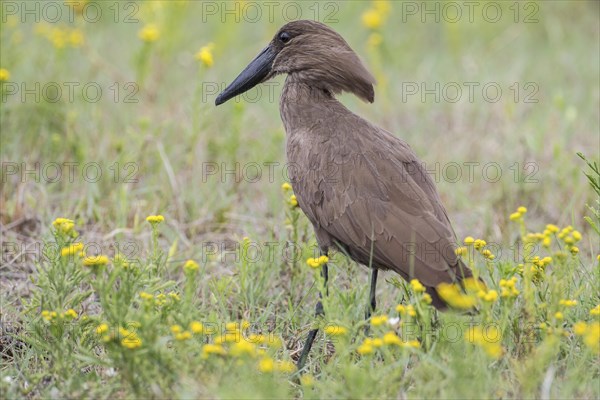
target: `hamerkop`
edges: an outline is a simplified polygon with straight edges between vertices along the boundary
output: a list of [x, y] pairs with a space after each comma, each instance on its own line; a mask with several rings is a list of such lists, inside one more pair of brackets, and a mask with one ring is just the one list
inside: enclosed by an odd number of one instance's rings
[[[334, 97], [341, 92], [349, 92], [368, 102], [374, 102], [374, 78], [342, 37], [323, 23], [302, 20], [288, 23], [281, 28], [267, 46], [216, 99], [216, 106], [279, 74], [287, 74], [280, 101], [280, 112], [287, 135], [287, 153], [291, 182], [300, 207], [312, 223], [320, 249], [325, 254], [333, 248], [343, 251], [356, 261], [372, 269], [369, 311], [375, 309], [375, 292], [378, 269], [391, 270], [408, 280], [415, 278], [425, 285], [437, 308], [444, 308], [444, 303], [433, 289], [442, 282], [455, 282], [471, 276], [471, 272], [455, 254], [455, 236], [446, 212], [432, 180], [415, 154], [405, 141], [351, 112]], [[302, 368], [316, 334], [316, 329], [310, 333], [297, 365]], [[327, 265], [323, 265], [322, 275], [327, 279]], [[317, 305], [317, 313], [323, 313], [320, 301]]]

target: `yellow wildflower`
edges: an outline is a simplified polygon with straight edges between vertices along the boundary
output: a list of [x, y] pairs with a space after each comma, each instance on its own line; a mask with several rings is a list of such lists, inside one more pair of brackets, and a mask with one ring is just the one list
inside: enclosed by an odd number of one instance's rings
[[209, 43], [209, 44], [204, 46], [200, 48], [200, 50], [196, 53], [195, 58], [199, 61], [205, 66], [207, 67], [211, 67], [214, 63], [212, 52], [214, 45], [213, 43]]
[[344, 335], [347, 333], [347, 329], [345, 327], [337, 325], [329, 325], [324, 328], [324, 330], [325, 334], [333, 336]]
[[577, 321], [573, 326], [573, 333], [578, 336], [582, 336], [586, 333], [587, 329], [587, 325], [586, 323], [582, 321]]
[[164, 221], [164, 217], [161, 215], [151, 215], [146, 218], [146, 221], [153, 225], [155, 224], [159, 224]]
[[485, 240], [481, 239], [478, 239], [474, 241], [474, 245], [475, 249], [479, 250], [486, 246], [487, 244]]
[[410, 285], [412, 289], [415, 293], [421, 293], [425, 292], [425, 288], [420, 282], [418, 279], [413, 279], [410, 281]]
[[258, 367], [259, 371], [265, 373], [269, 373], [273, 371], [275, 367], [275, 363], [273, 359], [268, 357], [266, 357], [259, 360]]
[[369, 29], [378, 29], [382, 25], [383, 21], [383, 17], [380, 11], [376, 9], [369, 9], [363, 13], [361, 18], [364, 26]]
[[78, 316], [77, 312], [73, 309], [67, 309], [69, 310], [65, 311], [64, 316], [72, 319], [76, 319]]
[[473, 244], [475, 241], [474, 237], [468, 236], [464, 239], [464, 244], [468, 246]]
[[391, 1], [387, 0], [373, 0], [373, 5], [374, 9], [375, 9], [384, 16], [388, 15], [391, 9]]
[[399, 347], [402, 343], [401, 339], [393, 332], [387, 332], [383, 337], [383, 343], [387, 345], [399, 345]]
[[574, 230], [571, 234], [573, 238], [576, 242], [581, 240], [582, 238], [581, 232]]
[[292, 188], [291, 184], [290, 184], [286, 182], [282, 184], [281, 188], [284, 192], [287, 191], [292, 190]]
[[308, 258], [306, 262], [311, 268], [318, 268], [327, 263], [329, 260], [327, 256], [321, 256], [317, 258]]
[[226, 352], [222, 345], [218, 344], [205, 344], [202, 348], [202, 357], [205, 358], [212, 354], [219, 355], [226, 355]]
[[10, 78], [10, 72], [6, 69], [4, 68], [0, 68], [0, 81], [8, 81]]
[[275, 369], [280, 372], [287, 373], [292, 373], [296, 371], [296, 367], [292, 362], [288, 361], [278, 361], [275, 365]]
[[173, 334], [177, 334], [182, 332], [183, 330], [181, 326], [179, 325], [172, 325], [170, 328], [170, 329]]
[[184, 341], [192, 338], [192, 336], [191, 332], [187, 331], [183, 331], [174, 335], [175, 339], [179, 341]]
[[600, 353], [600, 321], [596, 321], [588, 326], [585, 334], [583, 338], [584, 343], [593, 351], [596, 353]]
[[513, 212], [515, 213], [510, 214], [509, 219], [513, 221], [521, 220], [522, 214], [518, 212]]
[[160, 33], [156, 25], [152, 24], [149, 24], [145, 26], [138, 32], [138, 37], [143, 41], [147, 43], [155, 42], [159, 39]]
[[436, 289], [441, 298], [452, 307], [462, 309], [467, 309], [472, 308], [475, 304], [475, 298], [469, 295], [467, 295], [461, 292], [457, 285], [453, 284], [443, 283], [438, 285]]
[[83, 243], [75, 243], [61, 249], [61, 256], [64, 257], [79, 254], [81, 253], [84, 247]]
[[567, 307], [573, 307], [577, 305], [577, 300], [561, 299], [559, 302], [559, 304], [564, 306]]
[[185, 273], [192, 273], [196, 272], [199, 268], [199, 266], [195, 261], [190, 259], [185, 262], [183, 268]]
[[378, 316], [372, 316], [371, 319], [371, 325], [376, 326], [380, 326], [384, 324], [388, 321], [388, 316], [386, 315], [382, 315]]
[[138, 348], [142, 346], [142, 340], [134, 334], [127, 337], [126, 337], [121, 340], [121, 345], [126, 348], [133, 350]]
[[104, 323], [102, 323], [96, 327], [96, 333], [99, 335], [101, 335], [107, 332], [108, 332], [109, 328], [108, 324]]
[[357, 349], [358, 354], [364, 355], [373, 353], [374, 351], [374, 349], [372, 345], [363, 343]]
[[519, 214], [523, 214], [527, 213], [527, 208], [523, 206], [521, 206], [517, 208], [517, 212], [521, 213]]
[[420, 342], [417, 340], [410, 340], [408, 341], [403, 343], [403, 344], [405, 347], [414, 348], [420, 348], [421, 346]]
[[68, 34], [68, 39], [69, 43], [71, 46], [76, 48], [81, 46], [84, 42], [84, 36], [81, 30], [77, 29], [72, 29]]
[[230, 352], [231, 355], [236, 357], [249, 356], [254, 356], [256, 352], [256, 346], [252, 343], [245, 340], [235, 342], [231, 347]]
[[110, 261], [108, 257], [103, 255], [98, 255], [100, 256], [89, 256], [84, 258], [83, 263], [85, 266], [94, 267], [99, 267], [107, 265]]
[[69, 219], [63, 218], [57, 218], [53, 221], [53, 225], [56, 230], [63, 233], [70, 235], [74, 232], [74, 221]]
[[590, 313], [591, 316], [599, 316], [600, 314], [600, 304], [597, 305], [597, 306], [591, 309], [589, 313]]
[[194, 321], [190, 323], [189, 327], [191, 331], [195, 334], [200, 334], [204, 333], [204, 328], [202, 323], [197, 321]]
[[467, 247], [463, 246], [462, 246], [455, 248], [455, 254], [458, 256], [468, 255], [468, 251]]
[[54, 319], [58, 316], [57, 312], [53, 311], [43, 310], [41, 313], [42, 318], [47, 321], [51, 321]]
[[432, 297], [427, 293], [423, 293], [422, 297], [422, 301], [427, 304], [431, 304], [432, 302]]
[[556, 320], [560, 320], [564, 319], [564, 317], [563, 313], [559, 311], [554, 314], [554, 316]]
[[372, 345], [375, 347], [382, 347], [384, 343], [382, 338], [374, 338], [372, 341]]
[[576, 246], [571, 246], [570, 249], [569, 249], [572, 254], [575, 255], [579, 253], [579, 248]]
[[547, 224], [546, 227], [547, 230], [552, 233], [556, 233], [560, 231], [559, 227], [553, 224]]
[[298, 205], [298, 203], [296, 195], [291, 195], [288, 202], [293, 207], [297, 207]]
[[480, 327], [470, 327], [465, 334], [466, 341], [476, 345], [483, 349], [486, 354], [491, 357], [497, 359], [501, 357], [502, 353], [502, 348], [500, 342], [501, 333], [496, 326], [492, 325], [487, 327], [485, 330]]

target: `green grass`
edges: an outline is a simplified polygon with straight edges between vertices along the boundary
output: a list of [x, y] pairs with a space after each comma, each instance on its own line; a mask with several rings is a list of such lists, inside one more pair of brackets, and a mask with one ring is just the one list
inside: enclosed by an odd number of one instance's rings
[[[501, 293], [500, 280], [516, 276], [519, 296], [488, 303], [478, 299], [480, 313], [470, 316], [458, 311], [435, 313], [416, 292], [389, 272], [379, 276], [378, 314], [397, 318], [396, 304], [414, 305], [416, 317], [402, 316], [403, 326], [372, 326], [370, 336], [377, 339], [393, 329], [405, 340], [420, 340], [421, 347], [385, 345], [368, 355], [356, 353], [363, 343], [368, 287], [367, 270], [339, 254], [331, 254], [329, 296], [323, 299], [326, 315], [320, 324], [345, 327], [345, 335], [318, 335], [302, 385], [285, 364], [296, 359], [311, 325], [321, 279], [304, 261], [315, 256], [315, 237], [304, 215], [287, 202], [291, 193], [280, 190], [285, 178], [285, 136], [276, 105], [284, 78], [276, 77], [271, 99], [264, 85], [260, 101], [231, 102], [215, 109], [213, 87], [231, 82], [285, 21], [280, 11], [253, 24], [207, 15], [204, 2], [139, 2], [138, 23], [124, 23], [125, 3], [116, 24], [110, 2], [100, 3], [104, 17], [94, 24], [81, 19], [51, 23], [21, 22], [2, 8], [0, 68], [8, 69], [11, 77], [0, 85], [3, 96], [0, 112], [2, 177], [0, 196], [3, 252], [0, 287], [2, 305], [0, 387], [2, 398], [260, 397], [355, 398], [600, 398], [598, 351], [591, 342], [599, 319], [589, 312], [599, 304], [598, 235], [584, 217], [597, 224], [597, 197], [583, 172], [594, 174], [575, 153], [582, 152], [591, 162], [599, 160], [599, 9], [596, 2], [538, 2], [537, 22], [524, 24], [525, 3], [515, 24], [512, 2], [502, 2], [503, 18], [497, 23], [486, 22], [477, 11], [474, 22], [421, 22], [420, 15], [407, 16], [401, 2], [392, 2], [392, 10], [379, 30], [383, 40], [379, 47], [368, 46], [370, 31], [361, 24], [361, 14], [373, 5], [360, 1], [320, 4], [320, 20], [331, 10], [338, 21], [328, 23], [345, 37], [377, 77], [375, 104], [365, 104], [346, 94], [340, 98], [351, 110], [407, 140], [431, 171], [460, 240], [468, 235], [485, 239], [496, 258], [489, 262], [476, 251], [466, 255], [491, 289]], [[250, 322], [244, 333], [264, 333], [271, 340], [250, 348], [248, 356], [234, 355], [243, 340], [224, 345], [229, 354], [202, 356], [205, 343], [213, 343], [227, 322]], [[75, 240], [51, 226], [56, 217], [72, 218], [88, 254], [106, 254], [112, 261], [101, 269], [86, 268], [78, 257], [53, 257], [53, 253]], [[553, 237], [551, 246], [522, 247], [528, 232], [542, 232], [549, 223], [581, 231], [577, 254], [569, 253], [571, 233]], [[402, 101], [408, 83], [433, 87], [457, 82], [464, 96], [456, 103], [415, 94]], [[64, 90], [58, 103], [7, 94], [13, 83], [31, 88], [55, 82]], [[213, 334], [194, 334], [189, 340], [177, 340], [170, 327], [177, 324], [187, 331], [192, 320], [202, 322]], [[85, 41], [79, 46], [54, 47], [58, 28], [82, 33]], [[497, 325], [502, 339], [473, 342], [474, 327]], [[202, 66], [193, 55], [206, 43], [213, 42], [214, 66]], [[146, 23], [155, 24], [161, 34], [156, 42], [145, 44], [136, 36]], [[85, 101], [79, 88], [93, 81], [103, 89], [99, 102]], [[486, 102], [479, 88], [494, 82], [504, 91], [498, 102]], [[142, 340], [139, 349], [124, 348], [119, 327]], [[536, 275], [532, 270], [535, 256], [552, 256], [552, 262]], [[166, 219], [153, 232], [145, 217], [161, 213]], [[508, 217], [520, 206], [528, 207], [523, 224]], [[139, 294], [166, 295], [166, 302], [158, 307]], [[281, 371], [260, 371], [261, 362], [282, 362]], [[192, 258], [201, 266], [196, 273], [184, 273], [183, 264]], [[65, 82], [79, 82], [73, 101], [68, 100]], [[465, 82], [480, 83], [470, 103]], [[119, 252], [130, 261], [129, 269], [111, 259]], [[137, 103], [124, 102], [135, 81]], [[304, 18], [315, 15], [309, 3], [301, 5]], [[574, 325], [585, 320], [589, 326], [576, 335]], [[52, 183], [56, 164], [61, 167], [62, 176]], [[534, 87], [536, 103], [524, 102]], [[103, 322], [109, 327], [105, 335], [95, 331]], [[78, 317], [59, 316], [72, 307]], [[498, 166], [502, 174], [499, 180], [490, 179]], [[236, 168], [245, 175], [220, 174]], [[42, 311], [57, 312], [56, 318], [42, 316]], [[559, 301], [578, 300], [572, 308]], [[463, 175], [454, 177], [456, 164]]]

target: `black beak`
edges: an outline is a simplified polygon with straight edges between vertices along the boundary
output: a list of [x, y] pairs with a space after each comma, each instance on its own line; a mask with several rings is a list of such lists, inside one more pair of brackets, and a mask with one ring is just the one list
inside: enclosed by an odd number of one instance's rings
[[262, 82], [264, 78], [268, 76], [271, 71], [273, 62], [277, 54], [270, 44], [264, 49], [261, 52], [239, 75], [224, 91], [220, 93], [215, 102], [216, 107], [221, 104], [236, 96], [245, 92]]

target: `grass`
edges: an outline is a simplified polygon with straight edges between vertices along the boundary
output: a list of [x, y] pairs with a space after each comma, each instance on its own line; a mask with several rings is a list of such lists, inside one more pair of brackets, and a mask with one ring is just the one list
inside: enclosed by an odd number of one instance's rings
[[[360, 1], [319, 4], [319, 16], [342, 34], [376, 75], [376, 104], [368, 105], [346, 94], [340, 98], [349, 108], [408, 141], [430, 170], [461, 241], [468, 235], [486, 240], [486, 246], [465, 245], [463, 256], [486, 281], [488, 289], [475, 288], [463, 298], [448, 288], [452, 302], [475, 302], [480, 311], [474, 316], [459, 310], [435, 313], [419, 290], [390, 273], [380, 274], [377, 320], [363, 321], [368, 294], [367, 270], [340, 254], [330, 254], [329, 296], [324, 298], [325, 318], [318, 322], [328, 333], [320, 332], [302, 379], [291, 368], [314, 321], [313, 311], [323, 280], [305, 261], [317, 255], [313, 230], [281, 186], [285, 181], [285, 138], [277, 106], [282, 77], [271, 90], [262, 85], [260, 100], [247, 99], [214, 108], [215, 89], [231, 81], [285, 21], [280, 11], [253, 24], [221, 13], [222, 2], [123, 2], [116, 24], [112, 3], [99, 3], [104, 17], [90, 24], [78, 13], [73, 22], [23, 21], [2, 7], [0, 66], [11, 74], [2, 84], [0, 215], [2, 223], [0, 393], [3, 398], [91, 397], [351, 398], [599, 398], [598, 386], [598, 273], [598, 196], [583, 173], [598, 177], [576, 154], [582, 152], [592, 164], [598, 160], [600, 39], [597, 2], [537, 2], [536, 22], [523, 22], [530, 9], [523, 3], [516, 23], [512, 2], [501, 3], [504, 17], [492, 24], [476, 12], [474, 22], [435, 20], [407, 14], [406, 3], [394, 2], [377, 30], [365, 28], [360, 16], [374, 4]], [[38, 82], [41, 89], [53, 81], [63, 90], [59, 101], [49, 101], [52, 91], [22, 96], [21, 84], [31, 90]], [[57, 252], [75, 243], [84, 243], [87, 256], [106, 255], [106, 259], [60, 256]], [[479, 88], [494, 84], [503, 90], [498, 102], [487, 101]], [[157, 28], [158, 40], [143, 42], [137, 33], [151, 23]], [[81, 90], [87, 83], [102, 88], [102, 97], [94, 103]], [[194, 57], [209, 42], [213, 66]], [[126, 21], [129, 4], [139, 5], [137, 24]], [[450, 84], [463, 90], [460, 101], [450, 102]], [[152, 225], [145, 221], [148, 215], [164, 215], [165, 221]], [[311, 4], [301, 4], [304, 18], [315, 15]], [[69, 81], [78, 84], [71, 100], [66, 89]], [[479, 83], [470, 102], [467, 82]], [[386, 317], [365, 336], [364, 327]], [[528, 212], [508, 218], [522, 205]], [[439, 83], [437, 94], [421, 95]], [[59, 216], [74, 222], [52, 224]], [[206, 9], [216, 3], [216, 16]]]

